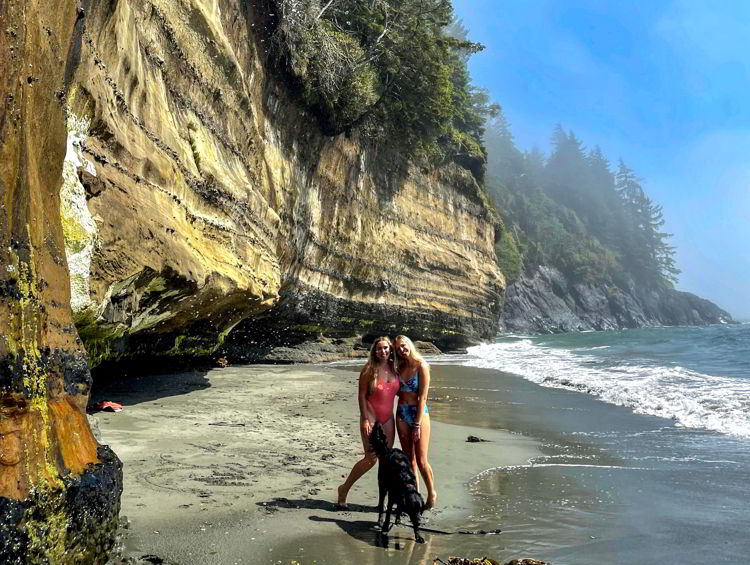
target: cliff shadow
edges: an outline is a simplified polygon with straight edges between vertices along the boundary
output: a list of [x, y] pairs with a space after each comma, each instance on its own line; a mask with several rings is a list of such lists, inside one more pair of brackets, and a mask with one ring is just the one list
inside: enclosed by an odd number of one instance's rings
[[147, 373], [147, 367], [140, 367], [136, 370], [129, 368], [119, 368], [115, 371], [110, 367], [95, 368], [91, 371], [93, 381], [88, 406], [89, 411], [96, 411], [92, 408], [102, 401], [111, 401], [130, 406], [159, 399], [186, 394], [196, 390], [201, 390], [211, 387], [207, 375], [211, 367], [207, 365], [191, 370], [183, 366], [175, 365], [169, 373], [164, 366], [152, 367], [153, 373]]

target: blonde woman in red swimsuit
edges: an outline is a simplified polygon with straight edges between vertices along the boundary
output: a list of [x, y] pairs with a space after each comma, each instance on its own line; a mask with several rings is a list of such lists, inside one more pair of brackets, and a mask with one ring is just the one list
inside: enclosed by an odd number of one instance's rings
[[360, 373], [358, 398], [360, 411], [360, 431], [365, 455], [356, 462], [345, 482], [338, 487], [337, 505], [341, 508], [346, 509], [346, 500], [349, 490], [356, 481], [374, 466], [377, 461], [376, 455], [369, 445], [369, 436], [376, 421], [382, 425], [388, 439], [388, 446], [392, 447], [395, 437], [394, 408], [394, 400], [399, 390], [400, 383], [393, 366], [393, 347], [388, 337], [380, 337], [373, 343], [368, 360]]

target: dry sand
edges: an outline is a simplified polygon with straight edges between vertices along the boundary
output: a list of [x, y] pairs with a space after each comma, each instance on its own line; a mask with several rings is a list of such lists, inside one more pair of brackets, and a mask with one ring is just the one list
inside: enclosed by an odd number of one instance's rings
[[[357, 372], [326, 366], [255, 366], [226, 367], [205, 372], [143, 377], [94, 387], [93, 400], [114, 400], [126, 406], [120, 413], [100, 412], [91, 417], [103, 443], [109, 444], [124, 463], [124, 488], [121, 513], [130, 522], [123, 539], [128, 557], [156, 556], [164, 562], [186, 565], [250, 563], [343, 563], [355, 555], [360, 563], [430, 563], [437, 556], [447, 559], [450, 542], [430, 543], [438, 534], [427, 534], [428, 543], [416, 548], [410, 528], [395, 528], [388, 548], [378, 547], [375, 530], [377, 490], [375, 469], [363, 477], [350, 491], [348, 512], [334, 509], [335, 489], [361, 454], [356, 396]], [[473, 429], [434, 421], [430, 455], [439, 494], [437, 509], [426, 513], [429, 528], [453, 528], [473, 509], [466, 482], [486, 468], [523, 463], [538, 453], [529, 439], [501, 431]], [[491, 440], [486, 443], [466, 443], [469, 434]]]

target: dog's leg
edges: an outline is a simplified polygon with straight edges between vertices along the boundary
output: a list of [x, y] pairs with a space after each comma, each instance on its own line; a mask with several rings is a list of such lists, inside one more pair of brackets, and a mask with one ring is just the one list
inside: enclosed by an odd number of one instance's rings
[[395, 502], [392, 498], [390, 491], [388, 494], [388, 500], [386, 512], [385, 521], [382, 526], [381, 530], [384, 534], [389, 532], [391, 528], [390, 522], [393, 505]]
[[415, 537], [415, 541], [418, 543], [423, 543], [425, 542], [424, 538], [420, 535], [419, 531], [420, 519], [419, 514], [413, 512], [410, 516]]
[[413, 528], [415, 536], [415, 541], [418, 543], [425, 543], [425, 541], [423, 537], [419, 534], [419, 529], [418, 525], [414, 524], [413, 523]]
[[379, 464], [378, 475], [379, 498], [377, 510], [378, 510], [378, 518], [377, 522], [378, 526], [382, 526], [383, 522], [383, 507], [385, 498], [387, 491], [387, 487], [385, 474], [382, 469], [384, 468]]

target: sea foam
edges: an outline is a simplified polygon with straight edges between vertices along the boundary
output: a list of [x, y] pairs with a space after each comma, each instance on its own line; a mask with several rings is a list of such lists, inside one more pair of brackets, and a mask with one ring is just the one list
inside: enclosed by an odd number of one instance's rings
[[707, 429], [750, 439], [750, 380], [705, 374], [676, 365], [661, 366], [648, 359], [630, 359], [626, 362], [617, 362], [583, 352], [549, 347], [533, 343], [532, 339], [517, 339], [472, 347], [462, 364], [482, 368], [490, 368], [515, 374], [546, 387], [564, 388], [590, 394], [606, 402], [629, 407], [636, 412], [672, 419], [681, 426]]

